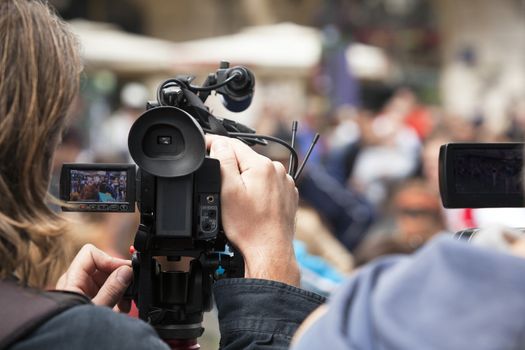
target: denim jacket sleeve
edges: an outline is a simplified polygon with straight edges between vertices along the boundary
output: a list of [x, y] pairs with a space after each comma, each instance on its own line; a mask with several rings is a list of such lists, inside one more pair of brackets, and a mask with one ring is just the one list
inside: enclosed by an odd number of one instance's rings
[[219, 321], [221, 336], [220, 348], [224, 350], [243, 349], [262, 349], [266, 350], [283, 349], [288, 349], [292, 338], [298, 327], [311, 312], [324, 302], [325, 298], [314, 293], [281, 283], [273, 281], [257, 279], [240, 279], [227, 279], [219, 281], [214, 285], [214, 294], [219, 313]]

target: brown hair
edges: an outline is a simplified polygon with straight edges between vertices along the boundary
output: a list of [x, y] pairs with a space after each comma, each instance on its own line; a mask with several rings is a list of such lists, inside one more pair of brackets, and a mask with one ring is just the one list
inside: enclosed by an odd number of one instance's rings
[[55, 279], [66, 261], [63, 240], [67, 225], [65, 221], [47, 207], [51, 165], [54, 151], [66, 121], [66, 114], [77, 93], [81, 66], [77, 41], [64, 22], [47, 6], [39, 1], [19, 0], [0, 0], [0, 279], [13, 274], [18, 277], [22, 283], [41, 288]]

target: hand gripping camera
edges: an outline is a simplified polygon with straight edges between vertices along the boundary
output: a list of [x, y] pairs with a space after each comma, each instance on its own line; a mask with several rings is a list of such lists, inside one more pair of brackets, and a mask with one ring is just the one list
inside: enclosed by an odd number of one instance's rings
[[220, 165], [218, 160], [207, 157], [204, 134], [209, 133], [238, 138], [249, 145], [266, 145], [268, 141], [277, 142], [290, 150], [291, 158], [289, 172], [294, 178], [298, 177], [317, 139], [317, 135], [300, 167], [293, 145], [298, 123], [293, 124], [292, 145], [273, 137], [255, 134], [254, 130], [234, 121], [213, 116], [204, 103], [212, 91], [221, 95], [225, 107], [236, 112], [243, 111], [250, 105], [254, 88], [254, 75], [246, 68], [241, 66], [230, 68], [228, 62], [221, 62], [220, 67], [215, 73], [210, 74], [201, 86], [192, 85], [193, 76], [181, 76], [164, 81], [158, 88], [156, 101], [148, 103], [147, 109], [132, 126], [128, 140], [129, 151], [138, 168], [135, 173], [135, 165], [121, 164], [64, 164], [61, 174], [61, 199], [67, 203], [62, 209], [68, 211], [118, 212], [134, 212], [136, 199], [140, 213], [140, 224], [135, 237], [133, 258], [134, 282], [129, 291], [139, 308], [139, 317], [152, 325], [163, 339], [195, 339], [204, 332], [201, 324], [204, 312], [212, 308], [211, 286], [214, 281], [223, 278], [244, 276], [244, 264], [242, 256], [228, 242], [221, 226], [220, 190], [221, 186]]

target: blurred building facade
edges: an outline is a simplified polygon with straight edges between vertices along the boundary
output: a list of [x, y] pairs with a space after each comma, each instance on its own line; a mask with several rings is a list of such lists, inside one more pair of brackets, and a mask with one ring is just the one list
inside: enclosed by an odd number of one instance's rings
[[444, 107], [450, 112], [467, 118], [484, 117], [492, 129], [503, 130], [508, 112], [520, 101], [525, 100], [525, 0], [465, 0], [461, 1], [447, 0], [436, 0], [435, 5], [439, 19], [440, 36], [442, 43], [441, 55], [442, 67], [441, 94]]

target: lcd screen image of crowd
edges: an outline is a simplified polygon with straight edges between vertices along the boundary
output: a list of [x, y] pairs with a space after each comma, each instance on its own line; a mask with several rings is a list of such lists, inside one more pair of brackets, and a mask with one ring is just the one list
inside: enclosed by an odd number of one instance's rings
[[70, 175], [70, 201], [91, 202], [126, 202], [127, 188], [127, 174], [125, 171], [75, 170], [71, 170]]

